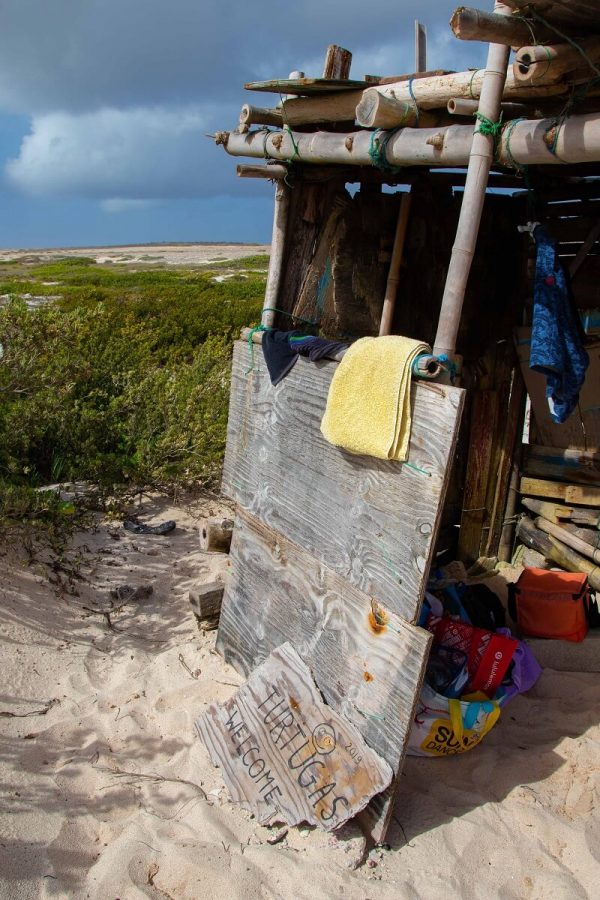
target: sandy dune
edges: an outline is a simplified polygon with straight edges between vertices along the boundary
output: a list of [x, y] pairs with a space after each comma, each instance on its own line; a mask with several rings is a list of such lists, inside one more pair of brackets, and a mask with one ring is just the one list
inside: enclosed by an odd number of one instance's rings
[[[371, 862], [353, 870], [365, 847], [351, 826], [339, 839], [311, 829], [294, 829], [277, 845], [267, 843], [270, 832], [228, 801], [219, 775], [193, 731], [193, 720], [209, 701], [226, 699], [241, 680], [214, 652], [215, 632], [199, 633], [186, 594], [196, 580], [223, 575], [227, 558], [199, 551], [195, 519], [202, 509], [169, 508], [165, 503], [149, 499], [140, 513], [151, 522], [174, 517], [178, 529], [167, 537], [130, 535], [115, 522], [76, 536], [60, 568], [45, 565], [42, 552], [31, 557], [22, 546], [4, 547], [1, 558], [2, 684], [0, 700], [1, 726], [1, 782], [0, 897], [5, 898], [88, 898], [92, 900], [282, 898], [372, 898], [522, 898], [564, 900], [596, 896], [600, 865], [600, 816], [598, 812], [600, 683], [597, 676], [546, 671], [534, 691], [514, 702], [482, 746], [466, 756], [441, 760], [408, 759], [388, 848], [374, 853]], [[110, 615], [111, 629], [101, 611], [108, 606], [110, 588], [124, 584], [153, 586], [153, 593]]]
[[19, 259], [42, 262], [50, 262], [60, 258], [71, 257], [92, 257], [99, 264], [106, 263], [135, 265], [180, 266], [188, 267], [196, 265], [242, 259], [249, 256], [269, 253], [270, 245], [256, 244], [202, 244], [160, 244], [83, 248], [21, 249], [0, 249], [0, 262]]

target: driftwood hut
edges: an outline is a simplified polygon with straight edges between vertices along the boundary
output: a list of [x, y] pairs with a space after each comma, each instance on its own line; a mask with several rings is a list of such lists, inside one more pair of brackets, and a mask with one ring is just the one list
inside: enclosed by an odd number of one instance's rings
[[[244, 675], [288, 640], [307, 662], [327, 703], [349, 720], [394, 770], [394, 782], [360, 814], [374, 839], [382, 840], [389, 819], [430, 642], [416, 624], [430, 569], [439, 560], [510, 559], [517, 537], [536, 552], [535, 562], [589, 572], [595, 587], [600, 587], [590, 536], [574, 527], [598, 522], [600, 502], [600, 363], [598, 270], [600, 236], [600, 4], [594, 0], [506, 0], [489, 12], [460, 7], [450, 23], [456, 38], [490, 43], [486, 69], [461, 72], [429, 71], [352, 79], [350, 52], [330, 46], [321, 78], [292, 76], [245, 86], [268, 103], [244, 103], [237, 126], [214, 137], [230, 156], [250, 158], [238, 166], [238, 175], [275, 182], [273, 241], [261, 326], [288, 329], [306, 321], [333, 339], [402, 333], [429, 343], [433, 352], [421, 355], [412, 383], [413, 423], [408, 461], [402, 464], [348, 455], [326, 443], [318, 430], [336, 360], [314, 365], [302, 359], [281, 385], [271, 387], [260, 350], [261, 330], [246, 332], [235, 348], [224, 489], [238, 506], [218, 647]], [[578, 408], [563, 426], [553, 424], [545, 406], [543, 377], [528, 368], [528, 337], [531, 321], [534, 222], [543, 222], [559, 245], [585, 332], [590, 365]], [[383, 620], [392, 628], [393, 640], [381, 639]]]

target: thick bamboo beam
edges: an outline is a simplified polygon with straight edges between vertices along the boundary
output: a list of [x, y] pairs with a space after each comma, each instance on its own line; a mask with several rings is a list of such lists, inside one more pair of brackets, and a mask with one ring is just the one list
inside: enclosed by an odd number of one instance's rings
[[585, 57], [578, 49], [567, 44], [551, 45], [537, 45], [521, 47], [516, 56], [512, 69], [515, 82], [521, 86], [534, 85], [546, 85], [560, 80], [566, 73], [578, 70], [584, 65], [583, 77], [593, 77], [594, 72], [590, 65], [585, 66], [587, 57], [592, 63], [596, 63], [600, 58], [600, 37], [594, 37], [587, 40], [582, 41], [580, 45]]
[[539, 23], [530, 23], [520, 17], [500, 15], [466, 7], [459, 7], [453, 13], [450, 22], [450, 26], [455, 36], [462, 40], [481, 41], [491, 43], [503, 44], [513, 47], [519, 47], [531, 43], [532, 39], [541, 42], [556, 39], [556, 34]]
[[[451, 98], [447, 104], [447, 110], [450, 115], [466, 117], [473, 116], [475, 112], [479, 109], [479, 100], [474, 100], [462, 98]], [[505, 120], [524, 116], [530, 111], [525, 104], [511, 103], [501, 103], [501, 110]]]
[[[398, 106], [398, 115], [394, 123], [390, 122], [390, 100], [400, 103], [416, 105], [421, 109], [445, 108], [450, 98], [480, 99], [485, 70], [451, 73], [443, 76], [402, 81], [387, 85], [381, 85], [365, 89], [356, 109], [356, 122], [363, 127], [383, 127], [380, 123], [380, 115], [386, 127], [403, 125], [401, 114], [403, 107]], [[537, 99], [541, 97], [561, 95], [567, 93], [567, 85], [559, 82], [545, 85], [520, 84], [511, 71], [507, 75], [503, 90], [503, 99], [508, 100]]]
[[254, 106], [250, 104], [244, 104], [241, 109], [239, 119], [240, 125], [250, 126], [253, 125], [270, 125], [278, 127], [282, 127], [283, 123], [283, 117], [280, 109], [267, 109]]
[[390, 335], [395, 306], [401, 267], [412, 197], [410, 191], [402, 194], [399, 213], [387, 282], [380, 324], [379, 335]]
[[283, 263], [287, 225], [289, 214], [291, 190], [283, 179], [276, 184], [271, 248], [261, 323], [265, 328], [273, 327], [276, 313], [272, 310], [277, 307], [280, 286], [282, 278]]
[[[446, 279], [434, 345], [434, 355], [454, 357], [463, 302], [478, 235], [489, 173], [494, 155], [494, 137], [477, 127], [473, 136], [463, 200], [461, 206], [456, 235]], [[490, 44], [480, 100], [479, 113], [485, 120], [496, 122], [499, 117], [500, 107], [509, 59], [509, 47], [502, 44]], [[494, 10], [509, 16], [509, 8], [502, 3], [496, 2]]]
[[[554, 119], [512, 121], [505, 123], [497, 150], [499, 164], [507, 166], [575, 164], [600, 161], [600, 112], [580, 116], [573, 115], [560, 124]], [[344, 133], [316, 132], [274, 132], [268, 135], [261, 131], [244, 134], [220, 132], [215, 135], [216, 144], [222, 144], [229, 155], [236, 156], [328, 165], [372, 166], [372, 133], [367, 131]], [[429, 166], [461, 167], [467, 165], [473, 136], [473, 125], [457, 125], [436, 128], [403, 128], [390, 137], [385, 149], [385, 162], [390, 166]]]
[[259, 178], [274, 181], [279, 181], [285, 178], [288, 172], [287, 166], [277, 164], [257, 165], [240, 164], [236, 168], [237, 176], [243, 178]]

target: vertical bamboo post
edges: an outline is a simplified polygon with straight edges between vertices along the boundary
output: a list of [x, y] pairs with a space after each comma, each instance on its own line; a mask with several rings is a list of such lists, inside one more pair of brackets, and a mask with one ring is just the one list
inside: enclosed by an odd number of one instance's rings
[[261, 323], [265, 328], [273, 328], [276, 313], [272, 310], [277, 307], [278, 303], [279, 290], [281, 282], [287, 225], [290, 205], [290, 189], [284, 179], [276, 183], [272, 236], [270, 257], [262, 312]]
[[[494, 137], [476, 130], [473, 136], [462, 204], [450, 263], [446, 280], [434, 346], [434, 355], [453, 357], [455, 353], [456, 343], [465, 291], [475, 249], [489, 173], [494, 153]], [[506, 78], [510, 47], [499, 44], [489, 44], [487, 63], [480, 94], [479, 113], [493, 122], [497, 122]], [[509, 16], [512, 10], [503, 3], [496, 0], [493, 12]]]
[[394, 312], [398, 286], [400, 269], [402, 260], [411, 203], [411, 192], [406, 192], [402, 194], [389, 271], [388, 275], [379, 331], [380, 336], [390, 334]]

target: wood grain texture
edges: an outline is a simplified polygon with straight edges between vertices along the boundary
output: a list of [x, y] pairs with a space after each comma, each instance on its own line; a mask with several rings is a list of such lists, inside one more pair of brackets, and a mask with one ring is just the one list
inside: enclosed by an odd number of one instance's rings
[[[426, 631], [405, 622], [386, 608], [383, 613], [388, 625], [378, 625], [373, 615], [371, 598], [341, 578], [308, 553], [242, 510], [237, 517], [231, 551], [231, 568], [222, 607], [217, 648], [240, 673], [246, 675], [282, 643], [289, 639], [309, 666], [327, 703], [356, 727], [371, 748], [388, 762], [398, 777], [424, 673], [431, 637]], [[373, 800], [364, 816], [365, 825], [375, 840], [382, 840], [393, 806], [397, 780], [389, 790]]]
[[561, 482], [523, 477], [520, 483], [520, 490], [522, 494], [563, 500], [569, 505], [597, 506], [600, 502], [600, 487], [581, 485], [568, 484]]
[[275, 388], [271, 385], [261, 352], [254, 352], [255, 371], [248, 375], [248, 346], [238, 341], [234, 352], [231, 398], [222, 491], [262, 521], [302, 547], [337, 574], [409, 621], [416, 621], [433, 552], [464, 399], [463, 390], [438, 384], [412, 383], [413, 418], [408, 465], [352, 455], [327, 443], [320, 433], [320, 423], [325, 407], [329, 385], [337, 364], [329, 361], [314, 365], [301, 357], [288, 377]]
[[373, 795], [379, 793], [389, 785], [392, 778], [390, 766], [367, 746], [356, 729], [323, 702], [308, 667], [291, 645], [286, 642], [275, 650], [226, 703], [211, 705], [195, 723], [215, 765], [219, 765], [233, 800], [253, 812], [260, 822], [283, 819], [289, 826], [307, 822], [329, 831], [334, 830], [365, 807]]

